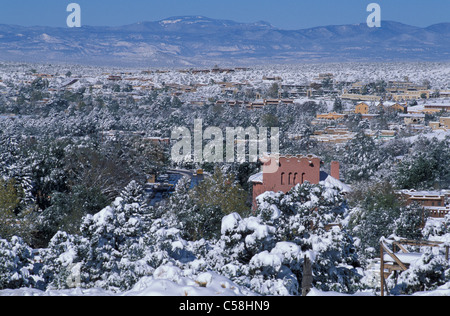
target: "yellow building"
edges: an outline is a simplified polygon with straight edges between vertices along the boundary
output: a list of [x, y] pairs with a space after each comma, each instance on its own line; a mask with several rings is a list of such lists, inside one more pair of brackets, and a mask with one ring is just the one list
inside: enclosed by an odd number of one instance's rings
[[450, 130], [450, 117], [441, 117], [439, 122], [430, 122], [429, 125], [433, 130], [440, 130], [438, 129], [445, 130]]
[[341, 114], [334, 112], [330, 113], [322, 114], [318, 114], [316, 117], [317, 119], [332, 120], [336, 120], [341, 119], [346, 117], [346, 115], [345, 114]]
[[404, 93], [398, 94], [392, 94], [391, 97], [392, 100], [397, 102], [411, 100], [418, 100], [423, 98], [428, 99], [430, 98], [430, 91], [426, 90], [419, 90], [417, 91], [405, 91]]
[[388, 110], [400, 112], [402, 113], [406, 113], [407, 111], [407, 106], [406, 104], [404, 105], [397, 103], [396, 103], [388, 108], [390, 109]]
[[362, 102], [362, 103], [357, 104], [355, 108], [355, 113], [358, 114], [368, 114], [369, 112], [369, 105], [365, 104], [367, 103]]
[[441, 126], [448, 130], [450, 130], [450, 117], [442, 117], [441, 116], [440, 121]]
[[362, 101], [370, 101], [379, 102], [382, 98], [381, 96], [373, 95], [368, 95], [356, 94], [344, 92], [341, 96], [341, 99], [345, 100]]

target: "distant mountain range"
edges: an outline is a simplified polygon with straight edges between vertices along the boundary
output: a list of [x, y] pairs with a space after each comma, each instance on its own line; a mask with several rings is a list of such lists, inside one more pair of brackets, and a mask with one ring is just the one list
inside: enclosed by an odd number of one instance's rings
[[299, 30], [284, 30], [276, 28], [266, 22], [242, 23], [226, 20], [217, 20], [199, 16], [181, 16], [154, 22], [144, 22], [118, 27], [98, 27], [84, 26], [80, 28], [28, 27], [9, 25], [0, 25], [0, 60], [5, 61], [90, 64], [94, 65], [154, 67], [195, 67], [218, 64], [223, 65], [246, 65], [268, 63], [326, 62], [433, 61], [450, 61], [450, 23], [438, 24], [423, 28], [383, 20], [381, 28], [369, 28], [365, 23], [353, 25], [325, 26]]

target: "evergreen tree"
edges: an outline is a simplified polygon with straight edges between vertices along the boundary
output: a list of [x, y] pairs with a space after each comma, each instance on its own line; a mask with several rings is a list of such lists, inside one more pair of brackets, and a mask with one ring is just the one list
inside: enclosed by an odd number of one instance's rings
[[18, 237], [12, 237], [11, 242], [0, 238], [0, 289], [15, 289], [33, 286], [35, 283], [33, 276], [35, 272], [35, 267], [33, 263], [33, 258], [32, 249], [24, 243], [22, 239]]
[[[84, 264], [84, 259], [89, 250], [88, 247], [87, 240], [75, 235], [71, 235], [61, 231], [56, 233], [49, 243], [47, 248], [41, 253], [43, 260], [43, 266], [39, 273], [45, 288], [50, 289], [66, 289], [74, 287], [88, 287], [89, 277], [85, 273], [82, 278], [80, 267]], [[74, 271], [76, 267], [78, 267], [78, 271]]]
[[425, 211], [423, 207], [419, 204], [414, 204], [410, 205], [401, 207], [399, 212], [400, 214], [395, 222], [394, 227], [394, 234], [400, 237], [413, 240], [419, 240], [423, 238], [422, 230], [424, 222], [428, 216]]
[[450, 263], [441, 255], [436, 255], [430, 252], [427, 252], [416, 262], [410, 266], [408, 270], [400, 273], [397, 283], [392, 292], [396, 294], [405, 294], [410, 295], [417, 292], [434, 290], [441, 286], [450, 282]]
[[337, 113], [342, 113], [343, 109], [343, 107], [342, 100], [339, 98], [335, 98], [333, 105], [333, 111]]
[[136, 203], [128, 204], [121, 198], [117, 198], [112, 205], [107, 207], [103, 210], [93, 216], [91, 215], [86, 216], [81, 227], [82, 236], [88, 240], [88, 247], [89, 251], [84, 259], [84, 263], [82, 268], [89, 276], [89, 286], [96, 286], [113, 290], [123, 290], [128, 289], [137, 282], [140, 277], [147, 272], [146, 269], [151, 269], [149, 265], [144, 264], [147, 251], [147, 246], [144, 239], [145, 231], [149, 228], [149, 224], [146, 220], [145, 213], [145, 208]]
[[371, 137], [365, 135], [364, 131], [360, 131], [353, 139], [349, 141], [345, 147], [340, 152], [340, 160], [342, 163], [342, 169], [345, 180], [348, 183], [365, 180], [369, 180], [376, 172], [385, 159], [385, 154], [381, 152]]
[[302, 270], [303, 262], [305, 256], [313, 260], [314, 286], [323, 290], [334, 290], [349, 293], [356, 291], [361, 277], [356, 270], [359, 264], [353, 240], [342, 224], [341, 217], [346, 213], [346, 207], [339, 190], [307, 183], [297, 186], [285, 194], [281, 193], [267, 192], [258, 198], [258, 209], [254, 217], [242, 218], [236, 213], [226, 216], [222, 222], [222, 237], [219, 242], [223, 248], [220, 263], [225, 274], [238, 284], [245, 285], [261, 294], [282, 295], [296, 295], [301, 293]]
[[234, 179], [234, 175], [230, 174], [226, 175], [220, 170], [216, 169], [213, 176], [204, 180], [201, 184], [191, 190], [190, 183], [188, 179], [181, 180], [178, 184], [175, 193], [171, 198], [169, 203], [165, 208], [169, 209], [180, 224], [180, 229], [184, 233], [183, 237], [189, 240], [198, 240], [203, 238], [208, 239], [215, 238], [220, 236], [220, 227], [223, 216], [234, 212], [245, 214], [249, 211], [249, 207], [246, 203], [247, 199], [247, 194]]
[[395, 175], [396, 183], [400, 188], [409, 189], [429, 189], [438, 187], [443, 188], [447, 188], [450, 184], [450, 168], [448, 162], [450, 158], [450, 138], [448, 137], [442, 141], [435, 138], [429, 140], [420, 136], [418, 140], [411, 149], [411, 154], [407, 155], [401, 162], [398, 167]]

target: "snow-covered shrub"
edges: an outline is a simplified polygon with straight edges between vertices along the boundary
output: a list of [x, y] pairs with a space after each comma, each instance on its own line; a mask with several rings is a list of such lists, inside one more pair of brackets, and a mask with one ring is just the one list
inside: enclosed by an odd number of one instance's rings
[[300, 286], [302, 279], [304, 258], [310, 258], [313, 264], [314, 286], [322, 290], [330, 290], [351, 293], [357, 290], [360, 277], [356, 269], [359, 265], [358, 259], [353, 242], [342, 223], [342, 215], [347, 212], [340, 190], [323, 186], [306, 183], [297, 186], [285, 194], [281, 193], [267, 192], [257, 198], [259, 206], [254, 216], [243, 218], [235, 213], [223, 218], [221, 231], [222, 236], [217, 245], [219, 250], [215, 250], [214, 258], [210, 258], [209, 263], [221, 257], [222, 270], [233, 282], [247, 286], [253, 291], [267, 295], [297, 295], [302, 292]]
[[450, 242], [450, 214], [448, 214], [442, 219], [438, 219], [438, 220], [430, 218], [426, 221], [425, 227], [422, 229], [422, 233], [425, 238], [429, 239], [433, 237], [434, 238], [438, 237], [440, 241], [442, 239], [445, 241]]
[[433, 189], [438, 183], [441, 188], [447, 188], [450, 184], [450, 168], [448, 162], [450, 155], [450, 136], [440, 141], [436, 138], [428, 138], [420, 136], [410, 150], [411, 154], [406, 155], [397, 168], [395, 176], [395, 181], [400, 188], [407, 189]]
[[35, 283], [33, 276], [35, 273], [35, 267], [33, 263], [33, 258], [32, 249], [24, 243], [22, 239], [18, 237], [12, 237], [11, 241], [0, 239], [0, 289], [14, 289], [33, 286]]
[[40, 273], [41, 278], [48, 288], [63, 289], [82, 286], [82, 282], [86, 281], [81, 278], [81, 271], [74, 271], [84, 264], [83, 263], [84, 257], [88, 251], [87, 246], [87, 240], [75, 235], [71, 235], [64, 232], [58, 232], [51, 240], [47, 248], [41, 252], [44, 263]]
[[180, 230], [172, 226], [170, 218], [155, 218], [154, 209], [144, 204], [140, 186], [133, 182], [128, 185], [114, 202], [95, 215], [88, 215], [83, 218], [79, 236], [72, 235], [62, 232], [57, 233], [51, 241], [47, 250], [43, 252], [44, 266], [40, 274], [50, 288], [62, 289], [74, 286], [71, 280], [76, 272], [79, 283], [74, 285], [86, 288], [96, 287], [114, 291], [121, 291], [128, 290], [138, 282], [140, 278], [152, 274], [159, 266], [175, 262], [181, 266], [187, 262], [193, 261], [195, 257], [192, 252], [188, 249], [187, 244], [180, 236]]
[[348, 293], [354, 293], [362, 287], [359, 283], [361, 277], [357, 269], [360, 265], [352, 237], [344, 230], [335, 225], [330, 230], [319, 235], [314, 235], [310, 238], [309, 242], [312, 248], [312, 252], [315, 256], [313, 262], [314, 283], [315, 287], [321, 290]]
[[137, 203], [129, 204], [124, 203], [123, 199], [119, 197], [112, 204], [93, 216], [89, 215], [85, 217], [81, 227], [81, 231], [84, 238], [88, 239], [89, 250], [84, 260], [83, 269], [89, 272], [89, 286], [100, 287], [115, 290], [122, 290], [127, 289], [133, 285], [139, 278], [147, 273], [147, 266], [139, 261], [144, 259], [146, 255], [147, 249], [144, 237], [148, 225], [144, 220], [143, 208]]
[[274, 244], [274, 238], [275, 228], [264, 224], [261, 218], [255, 217], [251, 217], [242, 219], [240, 215], [236, 213], [233, 213], [223, 218], [221, 231], [222, 233], [222, 240], [224, 243], [225, 248], [231, 258], [247, 264], [253, 256], [263, 251], [273, 248]]
[[409, 269], [400, 274], [398, 280], [398, 285], [394, 288], [393, 293], [412, 294], [421, 291], [428, 291], [437, 289], [438, 287], [450, 282], [450, 262], [444, 258], [445, 256], [433, 254], [430, 252], [422, 255], [420, 259], [412, 264]]
[[340, 160], [342, 163], [342, 172], [346, 183], [350, 183], [370, 179], [374, 176], [380, 166], [384, 161], [386, 157], [384, 153], [374, 141], [371, 137], [365, 135], [364, 131], [362, 129], [354, 138], [348, 142], [347, 146], [341, 149], [339, 162]]
[[220, 169], [216, 169], [213, 175], [203, 181], [195, 188], [191, 189], [190, 179], [182, 179], [177, 185], [175, 192], [168, 203], [165, 207], [176, 219], [185, 239], [190, 240], [211, 239], [220, 237], [220, 229], [221, 221], [224, 216], [235, 212], [241, 214], [248, 213], [250, 207], [246, 205], [247, 194], [234, 179], [234, 175], [230, 174], [224, 174]]
[[422, 233], [421, 228], [424, 216], [422, 207], [416, 204], [406, 205], [406, 202], [400, 199], [394, 187], [388, 182], [384, 181], [356, 189], [349, 198], [349, 203], [351, 207], [349, 218], [349, 226], [353, 236], [357, 237], [360, 241], [360, 246], [366, 255], [368, 260], [378, 256], [378, 252], [367, 251], [367, 250], [379, 248], [379, 242], [381, 237], [394, 234], [403, 238], [416, 239], [422, 239]]

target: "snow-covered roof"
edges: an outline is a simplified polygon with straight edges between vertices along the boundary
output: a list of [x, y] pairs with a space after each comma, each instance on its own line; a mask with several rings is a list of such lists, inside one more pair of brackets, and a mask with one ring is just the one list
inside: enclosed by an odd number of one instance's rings
[[249, 177], [249, 178], [248, 182], [257, 183], [263, 183], [263, 172], [259, 172], [259, 173], [253, 175]]
[[434, 191], [428, 190], [417, 191], [415, 190], [400, 190], [399, 192], [410, 196], [417, 197], [431, 197], [429, 196], [439, 197], [443, 196], [448, 195], [450, 194], [450, 191], [448, 190], [432, 190]]
[[336, 188], [340, 189], [343, 193], [348, 193], [352, 192], [352, 188], [348, 185], [337, 179], [329, 175], [325, 172], [321, 171], [320, 180], [321, 178], [320, 184], [321, 184], [328, 188]]

